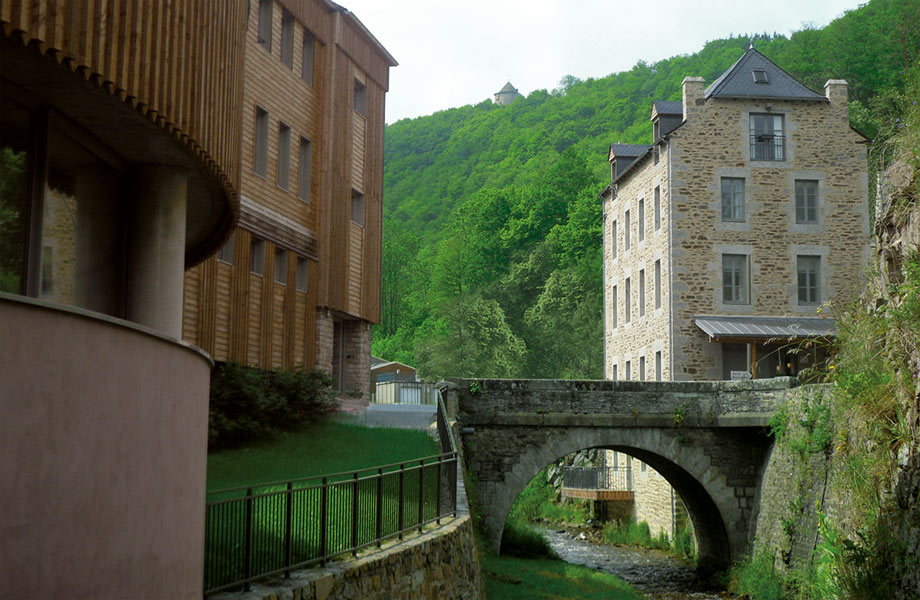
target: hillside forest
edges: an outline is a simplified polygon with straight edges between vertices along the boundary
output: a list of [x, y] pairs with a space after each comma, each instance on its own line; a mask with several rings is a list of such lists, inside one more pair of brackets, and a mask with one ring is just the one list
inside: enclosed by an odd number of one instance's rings
[[[494, 105], [490, 100], [392, 124], [386, 128], [381, 323], [374, 328], [372, 353], [377, 356], [418, 366], [419, 374], [430, 379], [447, 375], [466, 377], [599, 378], [603, 375], [602, 265], [601, 261], [602, 209], [598, 194], [609, 182], [608, 148], [611, 143], [651, 144], [651, 100], [679, 100], [684, 76], [702, 76], [708, 84], [737, 60], [750, 44], [800, 81], [820, 93], [827, 79], [842, 78], [849, 82], [851, 126], [877, 142], [885, 141], [897, 131], [906, 107], [918, 100], [905, 95], [905, 82], [920, 71], [920, 0], [874, 0], [840, 16], [822, 29], [807, 25], [790, 35], [761, 33], [711, 41], [695, 54], [674, 57], [651, 64], [639, 61], [631, 70], [584, 81], [565, 75], [554, 90], [537, 90], [505, 107]], [[881, 143], [870, 145], [871, 170], [884, 160]]]

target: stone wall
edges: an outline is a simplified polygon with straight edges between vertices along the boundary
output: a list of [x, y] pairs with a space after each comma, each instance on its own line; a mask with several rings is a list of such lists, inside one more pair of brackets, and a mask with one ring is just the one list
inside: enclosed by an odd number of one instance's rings
[[357, 558], [329, 564], [325, 567], [292, 573], [291, 579], [281, 579], [253, 585], [253, 591], [244, 593], [229, 593], [213, 596], [212, 600], [438, 600], [478, 600], [486, 598], [473, 537], [472, 522], [468, 516], [461, 516], [437, 529]]

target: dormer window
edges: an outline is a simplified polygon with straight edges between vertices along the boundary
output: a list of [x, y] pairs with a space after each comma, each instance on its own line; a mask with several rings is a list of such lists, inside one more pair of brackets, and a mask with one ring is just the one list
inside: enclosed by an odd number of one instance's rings
[[767, 74], [765, 70], [752, 70], [753, 79], [755, 83], [761, 83], [765, 84], [769, 82], [768, 81]]

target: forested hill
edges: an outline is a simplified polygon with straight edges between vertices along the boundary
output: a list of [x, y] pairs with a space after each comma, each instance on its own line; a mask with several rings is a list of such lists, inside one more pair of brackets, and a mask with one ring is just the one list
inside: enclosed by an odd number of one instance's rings
[[597, 195], [608, 179], [607, 149], [611, 143], [651, 143], [651, 100], [679, 100], [684, 76], [701, 76], [709, 83], [741, 57], [749, 43], [799, 80], [820, 93], [827, 78], [843, 78], [849, 82], [851, 124], [871, 138], [895, 127], [905, 79], [920, 59], [920, 0], [873, 0], [819, 29], [806, 27], [788, 37], [775, 34], [744, 35], [710, 42], [696, 54], [671, 58], [652, 64], [641, 62], [628, 71], [584, 82], [566, 75], [554, 91], [537, 90], [505, 107], [487, 101], [392, 124], [386, 128], [384, 205], [383, 322], [374, 329], [374, 354], [416, 365], [429, 377], [450, 373], [460, 376], [598, 377], [602, 376], [601, 261], [601, 211]]

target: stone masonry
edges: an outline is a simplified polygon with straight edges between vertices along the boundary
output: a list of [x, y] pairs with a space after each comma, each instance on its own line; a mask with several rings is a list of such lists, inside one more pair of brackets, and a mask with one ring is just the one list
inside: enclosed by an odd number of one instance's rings
[[519, 380], [452, 380], [445, 392], [449, 412], [453, 407], [462, 426], [466, 467], [476, 479], [485, 536], [493, 550], [498, 551], [504, 524], [514, 499], [540, 470], [561, 457], [586, 448], [603, 448], [624, 452], [648, 464], [668, 480], [685, 503], [697, 536], [699, 563], [702, 569], [722, 569], [749, 553], [761, 477], [771, 444], [766, 429], [769, 419], [796, 381], [790, 377], [770, 380], [741, 382], [643, 382]]

